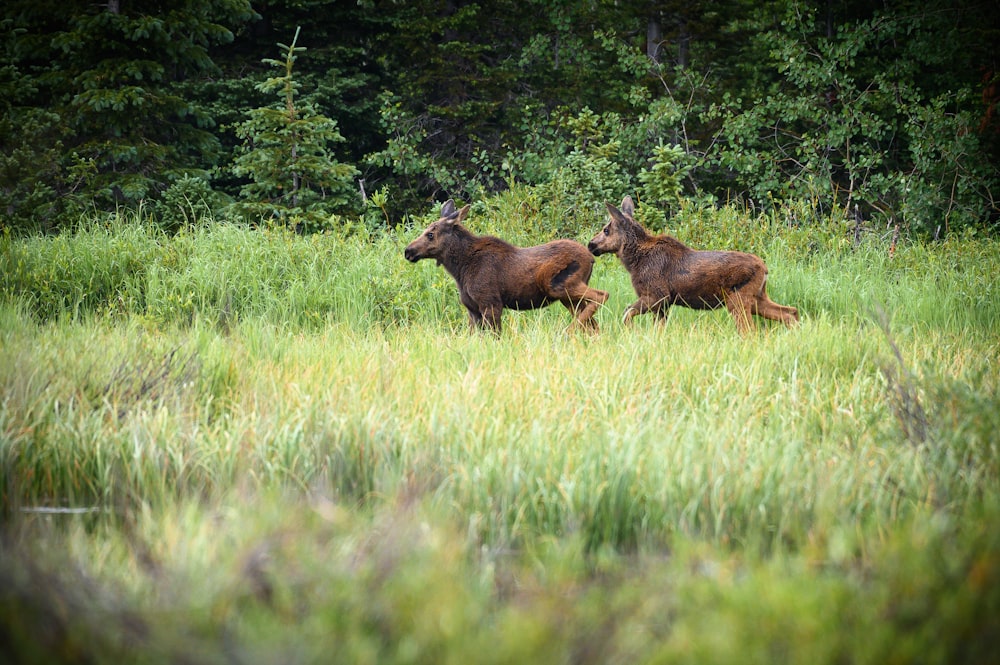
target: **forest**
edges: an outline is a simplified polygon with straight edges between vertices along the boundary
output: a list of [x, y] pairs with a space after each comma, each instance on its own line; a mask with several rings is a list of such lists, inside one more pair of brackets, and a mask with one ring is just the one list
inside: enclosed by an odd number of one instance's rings
[[710, 206], [734, 202], [764, 210], [788, 201], [806, 201], [819, 218], [847, 219], [935, 238], [956, 231], [996, 231], [1000, 174], [1000, 117], [997, 112], [1000, 8], [982, 0], [803, 1], [505, 0], [267, 0], [142, 0], [10, 0], [0, 11], [4, 53], [0, 69], [0, 225], [18, 231], [65, 229], [87, 214], [141, 209], [150, 221], [170, 230], [203, 213], [255, 223], [277, 223], [303, 232], [329, 230], [359, 220], [369, 226], [395, 225], [450, 197], [467, 201], [525, 184], [561, 201], [570, 224], [628, 193], [670, 214], [683, 204]]

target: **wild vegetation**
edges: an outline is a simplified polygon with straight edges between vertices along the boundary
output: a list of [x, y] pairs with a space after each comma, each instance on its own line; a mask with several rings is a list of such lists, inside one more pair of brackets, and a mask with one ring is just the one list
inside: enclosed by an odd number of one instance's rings
[[474, 200], [520, 185], [543, 186], [584, 224], [606, 202], [629, 193], [659, 209], [676, 210], [683, 199], [765, 207], [802, 200], [835, 224], [840, 212], [927, 237], [995, 229], [1000, 213], [999, 4], [980, 0], [768, 0], [492, 0], [268, 0], [156, 0], [7, 0], [0, 8], [0, 225], [16, 232], [69, 229], [84, 215], [144, 207], [158, 225], [173, 230], [191, 221], [190, 209], [256, 223], [262, 218], [303, 231], [333, 230], [364, 214], [372, 226], [393, 226], [425, 211], [427, 200]]
[[[1000, 662], [1000, 390], [1000, 246], [996, 237], [1000, 167], [998, 3], [961, 0], [712, 1], [230, 0], [9, 0], [0, 9], [0, 548], [0, 661], [16, 663], [776, 663]], [[566, 334], [566, 313], [549, 308], [505, 314], [502, 336], [470, 330], [455, 279], [429, 261], [409, 263], [403, 253], [449, 199], [468, 206], [475, 231], [526, 248], [563, 238], [585, 243], [606, 224], [605, 206], [634, 194], [636, 224], [699, 249], [744, 251], [766, 262], [768, 295], [800, 313], [796, 327], [765, 320], [739, 336], [728, 313], [670, 308], [663, 326], [650, 317], [618, 322], [638, 294], [620, 261], [587, 259], [589, 282], [608, 302], [577, 312], [600, 327], [599, 335]]]
[[[507, 314], [502, 337], [470, 332], [452, 278], [435, 265], [407, 263], [402, 250], [437, 213], [437, 205], [410, 225], [374, 230], [358, 222], [333, 233], [298, 235], [285, 228], [204, 219], [168, 235], [135, 212], [93, 218], [58, 236], [0, 236], [0, 653], [6, 663], [343, 662], [949, 663], [994, 661], [1000, 608], [1000, 385], [1000, 246], [992, 238], [956, 237], [930, 244], [830, 221], [803, 225], [809, 209], [684, 206], [669, 221], [670, 232], [691, 246], [752, 251], [770, 266], [769, 291], [802, 315], [794, 329], [765, 321], [747, 338], [736, 334], [728, 314], [672, 308], [665, 327], [644, 316], [625, 329], [617, 321], [634, 294], [627, 274], [617, 261], [597, 261], [591, 284], [610, 293], [596, 336], [565, 334], [565, 312], [548, 309]], [[532, 190], [520, 189], [472, 203], [478, 229], [526, 246], [564, 235], [585, 241], [606, 222], [600, 216], [567, 232], [564, 208]]]

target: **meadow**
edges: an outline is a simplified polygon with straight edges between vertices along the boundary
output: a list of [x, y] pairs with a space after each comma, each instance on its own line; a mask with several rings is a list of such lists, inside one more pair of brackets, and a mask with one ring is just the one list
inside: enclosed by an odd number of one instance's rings
[[[785, 210], [767, 214], [730, 208], [681, 210], [669, 230], [695, 247], [750, 250], [768, 261], [772, 298], [799, 308], [803, 321], [794, 329], [758, 320], [758, 332], [741, 338], [727, 313], [674, 309], [665, 327], [644, 316], [623, 329], [620, 316], [635, 294], [615, 257], [600, 257], [591, 284], [612, 294], [598, 315], [600, 335], [566, 332], [571, 318], [563, 308], [505, 314], [501, 337], [470, 332], [451, 277], [430, 261], [408, 265], [401, 250], [433, 215], [387, 232], [357, 226], [314, 236], [207, 221], [168, 236], [131, 213], [89, 222], [57, 237], [0, 237], [0, 661], [23, 663], [979, 663], [1000, 658], [1000, 467], [1000, 241], [974, 237], [894, 242], [891, 230], [852, 228]], [[604, 222], [568, 223], [553, 206], [509, 195], [477, 202], [466, 225], [525, 245], [563, 235], [586, 241]]]

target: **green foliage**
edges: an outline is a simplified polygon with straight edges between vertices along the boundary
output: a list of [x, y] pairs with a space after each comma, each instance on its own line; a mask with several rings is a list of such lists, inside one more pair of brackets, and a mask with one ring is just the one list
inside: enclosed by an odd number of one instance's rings
[[[82, 159], [74, 152], [67, 157], [65, 143], [70, 137], [69, 129], [63, 126], [59, 114], [47, 108], [35, 108], [30, 105], [32, 97], [38, 93], [38, 82], [24, 71], [25, 67], [12, 52], [11, 45], [26, 38], [26, 30], [5, 19], [0, 25], [5, 34], [5, 47], [0, 67], [0, 186], [0, 229], [37, 230], [51, 228], [58, 225], [60, 218], [75, 218], [88, 207], [85, 194], [81, 197], [77, 190], [95, 171], [92, 162]], [[73, 164], [66, 172], [62, 169], [66, 160]]]
[[600, 118], [589, 109], [585, 109], [576, 116], [566, 118], [565, 123], [574, 140], [572, 148], [541, 189], [544, 196], [564, 203], [569, 217], [579, 217], [587, 221], [604, 212], [604, 203], [620, 199], [620, 192], [631, 191], [630, 179], [618, 162], [620, 142], [608, 137], [607, 128], [622, 123], [618, 117]]
[[780, 25], [769, 26], [755, 36], [780, 79], [769, 87], [745, 91], [752, 99], [726, 97], [716, 111], [721, 114], [724, 144], [718, 155], [721, 164], [735, 172], [756, 200], [806, 198], [829, 209], [850, 209], [857, 204], [887, 220], [902, 220], [913, 230], [928, 233], [943, 229], [973, 227], [985, 220], [994, 206], [986, 192], [1000, 183], [1000, 173], [985, 155], [973, 126], [970, 104], [965, 103], [972, 90], [967, 81], [941, 91], [921, 75], [926, 68], [938, 66], [944, 61], [937, 40], [949, 21], [946, 13], [921, 11], [909, 16], [876, 12], [873, 17], [842, 23], [834, 34], [819, 35], [817, 10], [805, 3], [788, 2]]
[[194, 176], [185, 176], [176, 180], [164, 191], [161, 199], [157, 201], [154, 208], [162, 226], [170, 231], [195, 225], [218, 217], [228, 204], [226, 197], [214, 191], [206, 178]]
[[[207, 47], [233, 40], [232, 28], [252, 16], [247, 0], [216, 0], [195, 5], [185, 2], [164, 2], [153, 11], [140, 13], [127, 4], [5, 2], [4, 14], [12, 31], [5, 45], [6, 87], [18, 93], [5, 99], [11, 112], [0, 129], [0, 143], [26, 145], [19, 127], [28, 123], [27, 151], [45, 158], [32, 160], [13, 154], [6, 171], [7, 182], [35, 183], [6, 188], [7, 204], [19, 226], [61, 226], [74, 222], [83, 209], [113, 210], [120, 205], [135, 207], [143, 200], [155, 198], [175, 178], [187, 172], [206, 172], [217, 152], [218, 141], [211, 129], [212, 121], [198, 102], [179, 95], [177, 81], [213, 70]], [[55, 205], [44, 200], [48, 196], [61, 201]]]
[[[612, 111], [623, 105], [615, 96], [628, 90], [628, 80], [620, 85], [616, 79], [622, 72], [614, 53], [596, 46], [594, 26], [601, 16], [618, 16], [615, 8], [570, 2], [531, 2], [531, 20], [525, 20], [523, 2], [473, 3], [451, 11], [434, 2], [410, 4], [393, 19], [397, 29], [384, 36], [382, 56], [397, 65], [389, 72], [395, 84], [383, 98], [382, 123], [388, 145], [365, 158], [367, 163], [387, 170], [397, 188], [404, 189], [403, 210], [414, 210], [419, 201], [444, 195], [471, 200], [521, 182], [540, 184], [553, 178], [553, 170], [566, 165], [567, 186], [584, 176], [579, 172], [591, 166], [582, 151], [572, 155], [573, 165], [566, 162], [574, 146], [572, 128], [559, 123], [595, 108]], [[419, 70], [405, 65], [416, 51], [426, 54]], [[501, 57], [494, 46], [499, 41], [518, 57]], [[606, 155], [605, 162], [594, 164], [608, 175], [613, 169]], [[592, 193], [580, 197], [583, 204]]]
[[680, 204], [682, 195], [682, 182], [684, 177], [689, 174], [693, 167], [689, 162], [687, 155], [680, 146], [656, 146], [653, 152], [653, 163], [649, 169], [644, 169], [637, 175], [642, 188], [642, 193], [647, 201], [656, 207], [672, 209]]
[[985, 157], [982, 143], [976, 132], [974, 119], [970, 112], [954, 110], [972, 92], [966, 89], [955, 93], [947, 93], [923, 103], [908, 105], [906, 109], [905, 134], [913, 167], [910, 172], [899, 174], [892, 190], [898, 209], [898, 216], [925, 233], [937, 235], [951, 231], [974, 229], [993, 212], [990, 192], [1000, 185], [1000, 169]]
[[404, 194], [409, 194], [401, 203], [403, 211], [418, 205], [423, 193], [441, 188], [462, 191], [463, 186], [476, 190], [475, 184], [462, 182], [447, 166], [428, 154], [423, 144], [428, 134], [426, 127], [427, 119], [410, 115], [395, 95], [387, 92], [380, 95], [381, 105], [379, 112], [380, 124], [386, 138], [384, 147], [365, 156], [366, 164], [383, 169], [392, 174], [395, 186]]
[[306, 49], [295, 45], [300, 34], [297, 29], [291, 45], [278, 44], [285, 53], [284, 61], [266, 59], [265, 63], [277, 68], [283, 75], [269, 78], [258, 85], [260, 91], [278, 94], [278, 105], [250, 110], [247, 119], [236, 127], [236, 133], [244, 142], [231, 170], [237, 176], [251, 179], [241, 190], [242, 199], [235, 207], [237, 213], [251, 220], [275, 218], [281, 224], [297, 229], [311, 232], [328, 228], [331, 215], [355, 204], [353, 179], [360, 173], [352, 165], [336, 163], [330, 150], [330, 144], [343, 141], [335, 121], [318, 113], [307, 97], [297, 99], [298, 84], [292, 76], [297, 55]]
[[[401, 249], [433, 211], [398, 233], [357, 229], [303, 236], [288, 230], [206, 221], [165, 234], [143, 216], [103, 217], [58, 236], [0, 236], [0, 620], [5, 650], [17, 662], [171, 662], [327, 662], [331, 655], [367, 662], [776, 662], [992, 662], [1000, 605], [1000, 466], [996, 355], [1000, 308], [997, 240], [971, 237], [926, 243], [867, 234], [857, 241], [805, 206], [757, 212], [734, 206], [717, 209], [684, 201], [670, 219], [671, 230], [694, 247], [754, 250], [768, 262], [770, 293], [804, 313], [799, 328], [765, 326], [750, 339], [738, 337], [727, 314], [677, 310], [664, 327], [645, 320], [626, 330], [617, 321], [633, 295], [628, 277], [615, 260], [599, 259], [591, 283], [610, 292], [598, 336], [565, 335], [568, 314], [560, 308], [509, 314], [501, 339], [468, 333], [452, 279], [437, 265], [405, 262]], [[476, 200], [468, 225], [480, 233], [505, 232], [523, 244], [547, 239], [563, 222], [561, 206], [520, 184], [503, 195]], [[585, 239], [601, 226], [596, 218], [572, 233]]]
[[97, 166], [93, 159], [87, 159], [74, 152], [66, 153], [64, 142], [70, 139], [58, 113], [37, 109], [9, 109], [0, 118], [0, 140], [4, 148], [0, 152], [0, 208], [5, 212], [0, 218], [0, 228], [24, 231], [50, 230], [93, 209], [93, 205], [87, 185], [97, 173]]
[[[128, 2], [91, 3], [13, 0], [0, 9], [0, 149], [0, 225], [19, 231], [69, 229], [83, 213], [149, 206], [170, 229], [182, 222], [177, 201], [154, 206], [179, 179], [211, 177], [211, 189], [238, 202], [226, 213], [256, 221], [264, 217], [308, 232], [355, 223], [394, 226], [423, 213], [428, 203], [450, 197], [472, 201], [520, 184], [549, 186], [574, 218], [629, 193], [675, 212], [686, 198], [700, 205], [740, 200], [762, 207], [804, 200], [825, 219], [844, 211], [925, 236], [994, 229], [998, 211], [994, 193], [1000, 186], [995, 54], [999, 11], [991, 3], [902, 0], [886, 8], [849, 1], [814, 3], [780, 0], [763, 10], [747, 0], [669, 2], [492, 2], [279, 0], [254, 8], [246, 0], [166, 1], [147, 8]], [[355, 193], [361, 178], [370, 191], [387, 191], [386, 205], [374, 217]], [[301, 24], [310, 28], [274, 61], [265, 55]]]

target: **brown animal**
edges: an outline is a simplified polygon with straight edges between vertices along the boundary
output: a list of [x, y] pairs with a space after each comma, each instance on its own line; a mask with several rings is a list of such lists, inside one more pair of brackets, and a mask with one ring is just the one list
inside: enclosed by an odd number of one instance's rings
[[698, 251], [667, 235], [652, 235], [634, 220], [634, 205], [631, 197], [625, 196], [620, 209], [606, 203], [611, 219], [589, 243], [588, 248], [596, 256], [606, 253], [616, 253], [628, 272], [639, 299], [625, 310], [623, 323], [629, 323], [634, 316], [653, 311], [661, 322], [665, 320], [671, 305], [680, 305], [695, 309], [712, 309], [725, 306], [733, 317], [740, 332], [746, 333], [755, 329], [751, 314], [792, 325], [799, 320], [797, 309], [772, 302], [766, 292], [767, 268], [762, 260], [754, 255], [732, 251]]
[[425, 231], [405, 248], [404, 257], [412, 262], [432, 257], [453, 276], [459, 289], [461, 302], [468, 310], [471, 328], [485, 328], [500, 334], [502, 309], [528, 310], [543, 307], [558, 301], [574, 314], [576, 322], [583, 328], [596, 331], [598, 327], [593, 315], [608, 298], [608, 293], [588, 286], [595, 259], [582, 244], [571, 240], [555, 240], [535, 247], [519, 248], [495, 237], [474, 235], [461, 224], [469, 212], [469, 204], [457, 211], [453, 200], [449, 200], [442, 205], [440, 218], [428, 226]]

